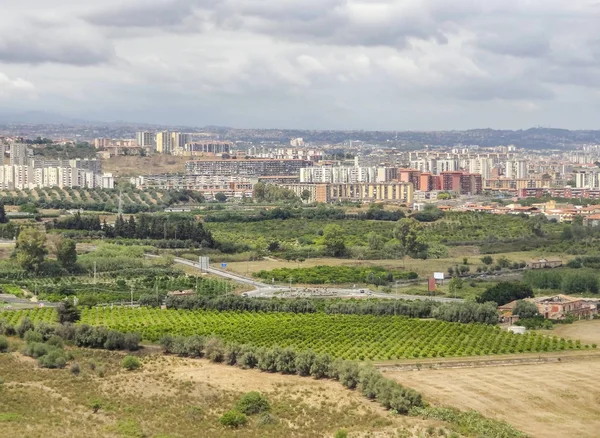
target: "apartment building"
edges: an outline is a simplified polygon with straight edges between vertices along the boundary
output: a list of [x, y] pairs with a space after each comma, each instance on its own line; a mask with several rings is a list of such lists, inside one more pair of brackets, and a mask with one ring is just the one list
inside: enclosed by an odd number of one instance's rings
[[384, 202], [408, 204], [412, 204], [414, 199], [414, 188], [412, 183], [402, 182], [394, 182], [378, 183], [356, 183], [352, 184], [344, 183], [314, 184], [309, 183], [305, 184], [290, 184], [281, 186], [293, 191], [299, 196], [306, 190], [310, 193], [309, 202], [321, 202], [326, 203], [346, 201], [361, 202]]
[[457, 171], [455, 172], [443, 172], [440, 174], [441, 180], [441, 186], [442, 190], [455, 192], [459, 194], [475, 195], [483, 193], [483, 185], [482, 176], [479, 174], [473, 174]]
[[158, 153], [167, 154], [171, 153], [172, 147], [172, 139], [171, 134], [167, 131], [157, 132], [155, 141], [156, 143], [156, 150]]
[[29, 148], [27, 144], [19, 143], [15, 143], [17, 142], [11, 144], [9, 148], [10, 158], [10, 166], [20, 165], [20, 166], [28, 164], [29, 160], [33, 158], [33, 151]]
[[136, 139], [137, 145], [143, 148], [148, 148], [151, 150], [156, 150], [156, 135], [152, 132], [141, 131], [143, 132], [136, 132]]
[[315, 166], [301, 169], [299, 177], [301, 183], [347, 183], [370, 182], [375, 182], [377, 177], [377, 168], [373, 167], [334, 166]]
[[202, 160], [188, 161], [186, 164], [186, 173], [190, 174], [211, 175], [238, 175], [248, 177], [269, 176], [298, 175], [301, 169], [307, 167], [312, 166], [312, 162], [305, 160], [297, 160], [293, 159], [287, 160], [255, 159], [212, 159], [208, 160]]
[[178, 148], [173, 150], [173, 155], [190, 156], [190, 157], [197, 156], [216, 156], [224, 154], [230, 154], [232, 151], [233, 143], [224, 141], [208, 140], [204, 141], [197, 141], [186, 143], [183, 148]]

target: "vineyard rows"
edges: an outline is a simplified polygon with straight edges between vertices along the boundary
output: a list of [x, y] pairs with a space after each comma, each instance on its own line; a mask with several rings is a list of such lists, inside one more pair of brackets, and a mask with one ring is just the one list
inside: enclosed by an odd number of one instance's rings
[[[226, 341], [251, 344], [260, 347], [293, 347], [298, 350], [311, 349], [318, 353], [328, 353], [335, 357], [364, 360], [384, 360], [406, 358], [442, 357], [553, 351], [587, 347], [575, 342], [536, 333], [517, 335], [493, 326], [477, 324], [462, 324], [388, 316], [361, 315], [270, 313], [168, 310], [148, 308], [91, 308], [83, 310], [81, 323], [103, 326], [125, 332], [139, 332], [147, 341], [158, 341], [165, 333], [188, 336], [195, 334], [204, 335], [215, 335]], [[10, 322], [14, 324], [26, 314], [35, 321], [52, 321], [57, 318], [53, 309], [37, 309], [28, 313], [24, 311], [11, 313]]]

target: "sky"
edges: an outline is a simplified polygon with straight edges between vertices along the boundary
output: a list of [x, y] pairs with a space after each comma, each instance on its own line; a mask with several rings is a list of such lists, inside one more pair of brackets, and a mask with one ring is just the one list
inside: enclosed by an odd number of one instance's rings
[[600, 0], [115, 0], [0, 0], [0, 112], [43, 111], [86, 120], [139, 122], [196, 126], [215, 125], [245, 128], [348, 129], [383, 130], [437, 130], [477, 128], [522, 129], [537, 126], [577, 129], [600, 129]]

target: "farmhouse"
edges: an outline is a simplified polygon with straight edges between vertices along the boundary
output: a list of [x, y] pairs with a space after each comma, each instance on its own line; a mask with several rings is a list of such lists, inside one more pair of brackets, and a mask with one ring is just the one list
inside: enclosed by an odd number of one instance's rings
[[[570, 315], [577, 319], [589, 319], [598, 314], [598, 302], [591, 300], [573, 297], [566, 295], [560, 294], [555, 296], [549, 297], [530, 298], [524, 300], [535, 303], [539, 312], [545, 319], [561, 320]], [[518, 316], [512, 314], [517, 303], [517, 299], [504, 305], [497, 307], [502, 316], [502, 320], [506, 322], [513, 323], [518, 320]]]
[[528, 263], [528, 267], [531, 269], [553, 268], [562, 266], [563, 262], [562, 261], [557, 259], [551, 260], [543, 258], [535, 260], [533, 260]]
[[572, 315], [577, 319], [591, 319], [594, 315], [598, 314], [598, 308], [596, 302], [584, 299], [572, 297], [560, 294], [552, 297], [542, 297], [534, 299], [534, 303], [537, 305], [539, 313], [548, 319], [563, 319], [568, 315]]

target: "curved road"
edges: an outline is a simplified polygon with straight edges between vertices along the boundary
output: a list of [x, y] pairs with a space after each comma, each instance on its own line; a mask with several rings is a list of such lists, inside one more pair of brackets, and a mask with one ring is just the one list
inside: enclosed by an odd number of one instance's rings
[[442, 297], [400, 294], [389, 294], [377, 292], [373, 292], [368, 289], [319, 288], [291, 288], [283, 286], [272, 286], [238, 274], [211, 267], [205, 268], [201, 268], [201, 264], [185, 259], [175, 257], [174, 262], [192, 267], [214, 275], [222, 277], [240, 283], [252, 286], [254, 290], [246, 292], [247, 296], [268, 298], [276, 295], [281, 298], [338, 297], [352, 297], [356, 298], [365, 297], [392, 299], [415, 300], [432, 300], [442, 302], [461, 302], [465, 300], [459, 299]]

